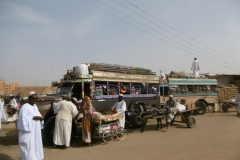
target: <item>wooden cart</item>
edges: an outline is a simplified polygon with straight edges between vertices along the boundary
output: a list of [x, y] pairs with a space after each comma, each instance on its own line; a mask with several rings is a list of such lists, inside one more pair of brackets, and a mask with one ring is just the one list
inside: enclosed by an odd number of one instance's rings
[[[196, 125], [196, 121], [194, 117], [192, 116], [191, 115], [195, 112], [193, 111], [198, 110], [198, 108], [194, 108], [194, 109], [185, 110], [180, 112], [181, 111], [177, 111], [177, 112], [174, 117], [174, 119], [170, 122], [170, 126], [171, 125], [176, 122], [182, 123], [186, 123], [187, 127], [192, 128], [194, 128]], [[175, 119], [177, 117], [181, 117], [181, 120], [180, 121]], [[166, 122], [167, 120], [167, 115], [166, 117]]]
[[228, 109], [232, 107], [235, 107], [236, 109], [237, 105], [238, 104], [236, 104], [234, 99], [228, 99], [220, 100], [219, 98], [219, 104], [223, 112], [228, 112]]

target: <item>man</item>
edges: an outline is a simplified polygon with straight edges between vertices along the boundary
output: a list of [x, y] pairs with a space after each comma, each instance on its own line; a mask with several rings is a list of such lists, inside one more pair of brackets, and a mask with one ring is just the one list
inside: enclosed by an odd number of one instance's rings
[[0, 133], [1, 131], [1, 120], [6, 120], [6, 116], [4, 110], [3, 103], [0, 102]]
[[12, 122], [16, 121], [17, 117], [17, 107], [18, 105], [13, 95], [11, 93], [10, 98], [10, 103], [9, 103], [7, 112], [10, 113], [8, 115], [7, 122]]
[[63, 100], [59, 102], [59, 110], [56, 117], [55, 124], [54, 135], [53, 140], [54, 146], [55, 148], [57, 144], [59, 146], [63, 146], [66, 148], [70, 147], [70, 143], [72, 126], [72, 118], [76, 116], [78, 113], [77, 108], [71, 101], [72, 99], [69, 95], [66, 100]]
[[44, 124], [43, 118], [40, 113], [37, 106], [36, 106], [35, 102], [38, 98], [37, 94], [33, 91], [32, 91], [28, 93], [28, 103], [25, 103], [21, 108], [19, 115], [17, 126], [19, 130], [19, 142], [21, 153], [21, 160], [40, 160], [44, 159], [43, 149], [42, 140], [41, 129], [43, 129], [43, 122]]
[[123, 94], [119, 94], [118, 99], [118, 100], [114, 105], [112, 109], [116, 111], [118, 113], [120, 113], [124, 115], [122, 119], [119, 120], [121, 127], [123, 127], [124, 129], [125, 125], [125, 115], [126, 107], [126, 103], [123, 99]]
[[0, 95], [0, 102], [4, 108], [4, 106], [5, 105], [3, 97]]
[[237, 105], [237, 112], [239, 116], [240, 114], [240, 89], [237, 95], [236, 94], [235, 102]]
[[[92, 117], [93, 107], [91, 102], [89, 96], [85, 96], [84, 99], [84, 103], [82, 108], [83, 112], [82, 125], [82, 139], [84, 143], [85, 148], [86, 147], [90, 147], [91, 145], [91, 127]], [[87, 93], [86, 95], [88, 95]]]
[[176, 113], [177, 113], [177, 109], [176, 106], [177, 104], [175, 100], [173, 100], [173, 95], [169, 95], [169, 100], [167, 100], [164, 107], [167, 109], [167, 118], [166, 116], [167, 120], [167, 126], [168, 130], [170, 128], [170, 124], [172, 120], [173, 120]]
[[198, 63], [197, 58], [194, 58], [194, 60], [192, 64], [191, 70], [193, 70], [193, 76], [195, 77], [199, 77], [199, 72], [200, 68]]

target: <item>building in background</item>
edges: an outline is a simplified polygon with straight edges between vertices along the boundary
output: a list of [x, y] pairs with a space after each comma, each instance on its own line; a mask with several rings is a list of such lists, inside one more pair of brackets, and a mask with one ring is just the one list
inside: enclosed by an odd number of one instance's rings
[[12, 93], [14, 95], [19, 95], [21, 97], [27, 97], [29, 92], [31, 91], [35, 91], [39, 96], [45, 96], [49, 94], [54, 94], [57, 88], [57, 86], [51, 87], [53, 86], [18, 86], [17, 88], [16, 86]]
[[17, 87], [19, 87], [19, 83], [17, 82], [16, 82], [9, 84], [3, 79], [0, 79], [0, 95], [3, 96], [10, 96], [8, 95], [12, 94], [13, 90]]

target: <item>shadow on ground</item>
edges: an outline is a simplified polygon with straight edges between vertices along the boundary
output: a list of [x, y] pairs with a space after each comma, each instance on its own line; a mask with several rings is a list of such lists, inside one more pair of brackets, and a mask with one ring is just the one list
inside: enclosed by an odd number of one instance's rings
[[[14, 145], [18, 145], [18, 129], [16, 128], [10, 128], [8, 129], [9, 128], [5, 129], [2, 131], [6, 134], [4, 136], [0, 136], [1, 145], [3, 146]], [[1, 124], [4, 125], [8, 125], [6, 124]]]
[[15, 160], [12, 158], [8, 155], [0, 153], [0, 159], [3, 160]]

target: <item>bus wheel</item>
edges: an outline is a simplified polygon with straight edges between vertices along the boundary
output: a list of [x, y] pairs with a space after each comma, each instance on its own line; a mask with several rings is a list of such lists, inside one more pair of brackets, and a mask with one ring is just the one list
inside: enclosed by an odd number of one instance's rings
[[188, 116], [186, 123], [189, 128], [194, 128], [196, 124], [196, 122], [195, 118], [190, 116], [189, 118]]
[[200, 115], [203, 115], [206, 111], [207, 106], [206, 105], [203, 101], [197, 101], [196, 104], [196, 108], [198, 108], [197, 112], [199, 116]]
[[43, 141], [48, 144], [51, 145], [53, 145], [53, 137], [55, 126], [55, 121], [56, 117], [55, 116], [50, 118], [49, 118], [45, 124], [44, 123], [43, 136]]
[[[130, 119], [130, 122], [133, 128], [140, 128], [141, 126], [141, 122], [142, 124], [141, 120], [142, 119], [135, 114], [133, 114]], [[147, 119], [143, 119], [143, 125], [146, 125], [147, 121]]]
[[228, 112], [228, 104], [224, 103], [222, 106], [222, 111], [224, 112]]

